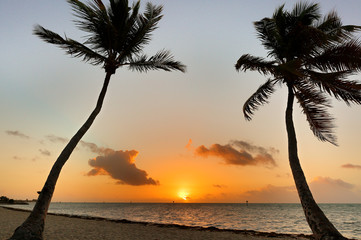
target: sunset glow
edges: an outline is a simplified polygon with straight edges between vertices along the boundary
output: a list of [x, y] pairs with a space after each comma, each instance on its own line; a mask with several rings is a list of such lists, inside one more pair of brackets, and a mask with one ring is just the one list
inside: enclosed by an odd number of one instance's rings
[[[288, 160], [287, 136], [284, 116], [287, 98], [287, 88], [278, 88], [268, 104], [261, 107], [250, 122], [245, 120], [242, 111], [243, 104], [267, 78], [256, 72], [237, 72], [234, 67], [238, 58], [245, 53], [266, 57], [267, 53], [257, 37], [253, 22], [272, 16], [273, 10], [285, 2], [285, 8], [290, 8], [300, 0], [278, 1], [229, 0], [225, 1], [180, 1], [150, 0], [155, 4], [164, 6], [163, 18], [143, 52], [151, 57], [160, 49], [169, 49], [176, 60], [187, 65], [187, 73], [158, 71], [134, 72], [125, 67], [118, 69], [111, 79], [101, 112], [72, 154], [62, 170], [55, 189], [53, 201], [72, 202], [149, 202], [212, 203], [299, 202]], [[104, 69], [68, 56], [63, 50], [44, 42], [32, 33], [35, 24], [40, 24], [60, 34], [66, 32], [68, 37], [81, 41], [82, 32], [74, 26], [72, 13], [67, 1], [2, 1], [0, 5], [0, 30], [4, 37], [1, 41], [0, 72], [1, 146], [0, 195], [16, 199], [33, 199], [37, 197], [53, 164], [65, 146], [91, 113], [104, 81]], [[330, 112], [335, 119], [339, 147], [317, 140], [310, 129], [305, 116], [295, 102], [294, 117], [300, 162], [317, 202], [346, 202], [361, 203], [361, 105], [345, 105], [333, 99]], [[344, 24], [361, 25], [361, 0], [346, 4], [344, 0], [319, 1], [323, 14], [336, 9]], [[353, 75], [352, 79], [360, 81], [361, 75]]]
[[185, 201], [189, 200], [190, 199], [189, 194], [188, 192], [182, 190], [182, 192], [181, 190], [178, 194], [179, 197]]

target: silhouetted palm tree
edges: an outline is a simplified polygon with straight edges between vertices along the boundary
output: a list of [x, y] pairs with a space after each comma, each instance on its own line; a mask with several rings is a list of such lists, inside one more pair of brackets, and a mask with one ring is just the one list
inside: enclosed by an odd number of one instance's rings
[[284, 5], [276, 9], [272, 18], [265, 18], [254, 23], [258, 36], [268, 53], [268, 58], [257, 57], [246, 54], [240, 57], [235, 66], [237, 71], [255, 70], [264, 75], [270, 77], [244, 104], [243, 111], [246, 119], [250, 120], [254, 112], [260, 106], [268, 102], [269, 96], [274, 93], [276, 84], [286, 85], [288, 89], [288, 97], [286, 113], [286, 125], [288, 136], [288, 142], [289, 160], [295, 183], [307, 221], [316, 239], [345, 239], [330, 222], [316, 203], [309, 188], [298, 158], [296, 135], [292, 116], [294, 99], [296, 98], [304, 113], [312, 131], [319, 140], [326, 141], [336, 145], [336, 139], [333, 133], [333, 119], [326, 110], [331, 107], [328, 96], [344, 101], [349, 105], [350, 103], [361, 104], [361, 84], [355, 81], [347, 80], [349, 76], [361, 70], [361, 43], [353, 37], [353, 33], [360, 30], [360, 26], [344, 26], [335, 12], [330, 12], [325, 17], [321, 16], [318, 4], [306, 3], [297, 3], [291, 12], [284, 10]]
[[74, 40], [66, 37], [64, 38], [55, 33], [40, 26], [36, 26], [33, 33], [45, 41], [58, 46], [74, 57], [80, 57], [86, 62], [96, 65], [102, 65], [106, 74], [103, 86], [95, 108], [85, 123], [71, 139], [62, 152], [54, 164], [42, 190], [41, 191], [35, 206], [30, 215], [21, 226], [16, 229], [11, 239], [42, 239], [45, 220], [48, 209], [58, 177], [63, 166], [78, 143], [90, 127], [101, 109], [103, 102], [111, 76], [115, 73], [117, 68], [126, 66], [131, 70], [142, 72], [159, 69], [167, 71], [177, 70], [183, 72], [185, 71], [185, 65], [173, 59], [170, 52], [164, 50], [160, 51], [153, 56], [147, 57], [142, 51], [145, 45], [149, 43], [151, 39], [151, 33], [155, 30], [158, 23], [161, 19], [162, 6], [157, 6], [147, 3], [145, 10], [143, 14], [139, 13], [140, 1], [135, 2], [130, 8], [127, 0], [110, 0], [109, 6], [105, 6], [101, 0], [92, 0], [86, 4], [77, 0], [68, 0], [78, 20], [76, 23], [80, 30], [87, 32], [87, 40], [83, 43]]

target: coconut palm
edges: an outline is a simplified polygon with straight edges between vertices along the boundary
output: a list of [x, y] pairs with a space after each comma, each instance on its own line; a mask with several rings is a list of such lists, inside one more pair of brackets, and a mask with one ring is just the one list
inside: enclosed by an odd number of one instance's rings
[[78, 0], [68, 0], [77, 19], [76, 23], [78, 28], [87, 33], [85, 42], [81, 43], [70, 38], [61, 36], [53, 32], [38, 25], [34, 29], [34, 34], [46, 42], [57, 45], [73, 57], [80, 57], [86, 62], [96, 65], [101, 65], [104, 69], [106, 74], [102, 89], [101, 91], [94, 110], [86, 121], [78, 131], [71, 139], [62, 152], [54, 164], [42, 190], [39, 195], [38, 199], [34, 208], [30, 215], [21, 226], [16, 229], [11, 239], [42, 239], [45, 220], [58, 177], [63, 166], [66, 162], [80, 140], [90, 127], [101, 109], [110, 79], [118, 67], [127, 67], [131, 70], [142, 72], [161, 69], [167, 71], [177, 70], [183, 72], [185, 71], [185, 67], [182, 63], [175, 61], [169, 51], [162, 50], [150, 57], [144, 54], [142, 50], [151, 40], [151, 33], [155, 30], [158, 23], [161, 19], [162, 6], [157, 6], [147, 2], [144, 13], [139, 13], [140, 5], [140, 1], [135, 2], [130, 8], [127, 0], [110, 0], [110, 4], [106, 7], [101, 0], [92, 0], [88, 3], [84, 3]]
[[251, 120], [253, 114], [260, 106], [268, 102], [270, 95], [275, 92], [276, 84], [287, 86], [288, 94], [286, 113], [286, 126], [288, 137], [289, 162], [302, 206], [308, 223], [316, 239], [345, 239], [331, 223], [316, 203], [309, 188], [299, 161], [296, 136], [292, 115], [294, 99], [296, 99], [306, 117], [312, 131], [319, 140], [328, 142], [337, 145], [335, 136], [333, 132], [333, 119], [327, 111], [330, 106], [330, 96], [343, 101], [348, 105], [352, 103], [361, 105], [361, 84], [356, 81], [348, 80], [351, 75], [361, 71], [361, 45], [359, 41], [355, 40], [354, 33], [360, 30], [360, 26], [343, 25], [336, 12], [330, 12], [322, 18], [318, 4], [300, 2], [294, 6], [292, 11], [285, 10], [283, 5], [276, 9], [272, 18], [265, 18], [254, 23], [258, 36], [268, 53], [267, 58], [253, 56], [246, 54], [240, 57], [235, 66], [237, 71], [255, 70], [270, 78], [244, 103], [243, 112], [246, 119]]

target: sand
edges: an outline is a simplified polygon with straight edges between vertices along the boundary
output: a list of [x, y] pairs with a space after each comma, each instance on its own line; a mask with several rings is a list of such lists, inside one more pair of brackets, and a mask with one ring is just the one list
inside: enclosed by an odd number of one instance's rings
[[[161, 224], [143, 223], [139, 223], [123, 221], [111, 221], [103, 219], [85, 219], [78, 217], [63, 216], [48, 214], [46, 221], [44, 235], [45, 239], [52, 240], [100, 240], [118, 240], [135, 240], [139, 239], [144, 240], [178, 240], [182, 239], [213, 240], [234, 239], [251, 240], [272, 239], [276, 240], [280, 239], [285, 240], [303, 239], [301, 240], [309, 239], [309, 236], [301, 235], [293, 235], [269, 233], [265, 233], [250, 231], [243, 231], [221, 230], [214, 228], [186, 227], [185, 226]], [[21, 224], [29, 214], [29, 212], [16, 210], [0, 207], [0, 240], [9, 238], [12, 234], [15, 228]]]

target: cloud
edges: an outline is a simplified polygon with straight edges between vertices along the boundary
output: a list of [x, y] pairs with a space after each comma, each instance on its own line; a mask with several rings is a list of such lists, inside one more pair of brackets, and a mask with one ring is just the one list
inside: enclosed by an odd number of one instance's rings
[[99, 147], [94, 143], [82, 141], [80, 141], [80, 146], [89, 150], [94, 153], [96, 153], [102, 155], [109, 153], [107, 152], [111, 152], [114, 150], [107, 148]]
[[29, 139], [30, 137], [18, 131], [11, 131], [9, 130], [5, 132], [9, 135], [16, 136], [22, 138]]
[[195, 155], [204, 157], [213, 156], [222, 158], [226, 164], [233, 165], [239, 165], [243, 166], [250, 165], [266, 165], [271, 167], [275, 167], [276, 163], [272, 155], [274, 153], [279, 152], [273, 148], [268, 150], [262, 147], [252, 145], [243, 141], [232, 141], [231, 143], [226, 145], [214, 144], [208, 148], [203, 145], [200, 146], [195, 149]]
[[49, 156], [51, 155], [50, 151], [46, 150], [39, 149], [39, 151], [42, 155]]
[[314, 194], [316, 201], [323, 202], [351, 203], [361, 202], [361, 192], [357, 190], [356, 186], [352, 184], [346, 182], [340, 179], [334, 179], [327, 177], [317, 177], [311, 181], [309, 185], [311, 190]]
[[186, 146], [185, 147], [186, 149], [191, 150], [192, 148], [191, 144], [192, 146], [192, 139], [189, 139], [189, 140]]
[[139, 152], [135, 150], [127, 151], [115, 151], [108, 149], [106, 154], [103, 156], [99, 156], [94, 159], [90, 159], [88, 163], [93, 169], [86, 174], [89, 176], [104, 175], [108, 175], [112, 178], [119, 181], [116, 183], [136, 186], [143, 185], [159, 185], [159, 181], [149, 178], [147, 172], [143, 170], [137, 168], [135, 164], [135, 159]]
[[345, 164], [340, 167], [345, 168], [356, 169], [360, 169], [361, 171], [361, 165], [347, 164]]
[[[102, 155], [112, 151], [111, 149], [107, 148], [100, 147], [94, 143], [88, 142], [81, 140], [78, 145], [78, 147], [85, 149], [97, 154]], [[49, 141], [53, 143], [62, 143], [64, 144], [69, 142], [69, 139], [53, 135], [49, 135], [45, 138]]]
[[213, 184], [213, 187], [222, 189], [223, 188], [227, 188], [227, 186], [225, 185]]
[[290, 203], [299, 202], [299, 201], [296, 189], [294, 186], [275, 186], [270, 184], [262, 188], [255, 190], [246, 191], [240, 195], [243, 201], [246, 201], [260, 203]]
[[69, 140], [65, 138], [60, 137], [53, 135], [48, 135], [47, 137], [46, 135], [46, 139], [50, 141], [51, 142], [56, 143], [60, 142], [61, 143], [67, 143]]
[[[309, 186], [314, 197], [316, 202], [323, 203], [357, 203], [361, 202], [361, 192], [357, 189], [355, 185], [351, 184], [340, 179], [335, 179], [328, 177], [319, 177], [321, 176], [315, 178], [309, 182]], [[270, 184], [266, 186], [259, 189], [252, 190], [246, 191], [240, 194], [241, 201], [245, 201], [261, 203], [289, 203], [300, 202], [297, 191], [294, 185], [290, 186], [275, 186]]]

